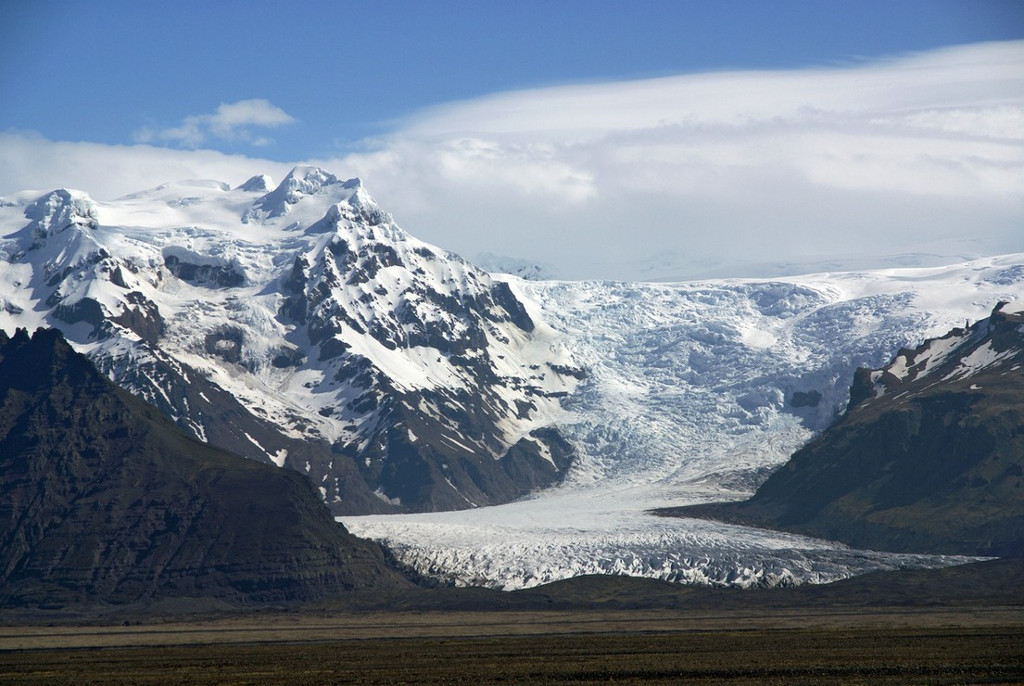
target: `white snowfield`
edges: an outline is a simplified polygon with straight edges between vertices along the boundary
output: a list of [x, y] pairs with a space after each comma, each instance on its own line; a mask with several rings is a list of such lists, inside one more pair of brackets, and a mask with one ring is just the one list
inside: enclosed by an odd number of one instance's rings
[[589, 376], [566, 403], [573, 416], [561, 426], [581, 454], [562, 486], [507, 505], [459, 512], [341, 518], [353, 533], [381, 541], [418, 570], [455, 582], [510, 590], [589, 573], [625, 574], [692, 583], [742, 587], [826, 582], [878, 569], [956, 564], [965, 558], [877, 553], [792, 535], [696, 520], [662, 518], [647, 513], [650, 508], [747, 497], [770, 468], [779, 464], [844, 409], [855, 368], [883, 366], [899, 350], [988, 316], [998, 300], [1010, 301], [1017, 310], [1024, 301], [1024, 253], [945, 267], [815, 275], [767, 280], [727, 280], [674, 284], [514, 282], [515, 291], [537, 305]]

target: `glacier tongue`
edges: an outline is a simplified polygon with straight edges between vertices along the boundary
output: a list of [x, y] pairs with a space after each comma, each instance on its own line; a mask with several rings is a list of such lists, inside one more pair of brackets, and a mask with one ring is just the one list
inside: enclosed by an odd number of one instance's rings
[[844, 409], [855, 368], [880, 366], [900, 348], [985, 316], [998, 300], [1024, 301], [1023, 254], [941, 268], [816, 275], [775, 280], [724, 280], [682, 284], [519, 282], [525, 300], [536, 302], [588, 375], [565, 404], [574, 415], [561, 426], [579, 453], [563, 485], [517, 503], [474, 511], [388, 517], [347, 517], [342, 520], [353, 533], [381, 540], [415, 568], [456, 582], [512, 589], [585, 573], [615, 573], [717, 585], [770, 585], [828, 581], [876, 569], [953, 564], [964, 559], [855, 551], [821, 541], [695, 520], [667, 520], [646, 513], [658, 507], [747, 497], [766, 474]]
[[403, 561], [425, 574], [459, 586], [474, 585], [506, 590], [525, 588], [585, 574], [619, 574], [701, 585], [743, 587], [791, 586], [806, 583], [824, 583], [871, 571], [948, 566], [968, 561], [967, 557], [906, 555], [854, 550], [821, 540], [782, 533], [699, 520], [658, 517], [646, 513], [645, 509], [680, 502], [660, 489], [638, 488], [624, 489], [590, 488], [572, 490], [562, 489], [529, 500], [474, 510], [471, 518], [460, 512], [342, 518], [354, 534], [382, 541]]

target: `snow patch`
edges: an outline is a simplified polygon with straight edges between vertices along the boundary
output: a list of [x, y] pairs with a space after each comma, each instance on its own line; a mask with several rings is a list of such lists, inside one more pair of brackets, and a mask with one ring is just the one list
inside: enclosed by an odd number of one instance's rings
[[984, 369], [997, 365], [1006, 359], [1013, 357], [1017, 351], [1012, 349], [1000, 352], [995, 350], [990, 341], [979, 347], [963, 358], [958, 366], [944, 378], [944, 380], [957, 379], [964, 379], [974, 375]]
[[[288, 451], [285, 449], [279, 449], [277, 452], [270, 456], [273, 463], [278, 467], [284, 467], [288, 455]], [[307, 473], [308, 471], [308, 462], [307, 464]]]
[[401, 499], [398, 497], [392, 498], [386, 495], [380, 488], [374, 491], [374, 495], [379, 499], [385, 502], [393, 505], [400, 506], [401, 504]]

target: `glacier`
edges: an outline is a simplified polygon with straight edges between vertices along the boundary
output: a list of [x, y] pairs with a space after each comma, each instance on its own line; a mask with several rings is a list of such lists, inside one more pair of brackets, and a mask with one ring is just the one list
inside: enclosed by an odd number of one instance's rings
[[561, 427], [580, 453], [562, 485], [512, 504], [458, 512], [340, 518], [353, 533], [378, 540], [417, 570], [450, 583], [513, 590], [583, 574], [612, 573], [718, 586], [769, 586], [827, 582], [874, 570], [959, 564], [967, 558], [860, 551], [822, 540], [694, 519], [666, 519], [649, 513], [654, 508], [748, 497], [765, 476], [845, 408], [854, 369], [885, 364], [897, 350], [986, 316], [996, 301], [1024, 301], [1024, 255], [1017, 254], [942, 267], [817, 274], [766, 280], [729, 279], [673, 284], [513, 281], [518, 294], [541, 309], [588, 376], [565, 404], [571, 415]]

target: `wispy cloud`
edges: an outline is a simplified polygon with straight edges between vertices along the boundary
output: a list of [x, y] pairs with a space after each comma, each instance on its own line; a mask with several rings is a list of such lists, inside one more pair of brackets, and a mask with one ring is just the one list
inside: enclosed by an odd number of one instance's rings
[[268, 145], [273, 140], [266, 136], [255, 133], [256, 129], [274, 128], [295, 122], [293, 117], [264, 99], [249, 99], [219, 105], [214, 113], [188, 116], [177, 126], [159, 129], [145, 127], [135, 131], [133, 137], [137, 143], [173, 143], [189, 148], [197, 148], [211, 139], [226, 141], [241, 141], [257, 146]]

